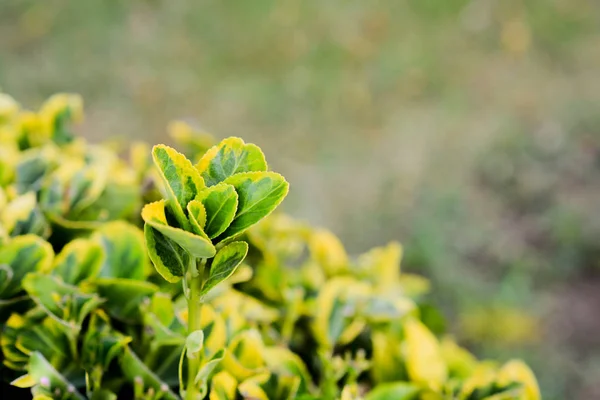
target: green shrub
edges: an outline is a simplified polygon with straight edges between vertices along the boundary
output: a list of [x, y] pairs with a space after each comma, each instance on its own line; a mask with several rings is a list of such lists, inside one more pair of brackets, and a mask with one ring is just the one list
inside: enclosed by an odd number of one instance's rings
[[89, 144], [74, 135], [70, 124], [82, 117], [82, 100], [75, 95], [55, 95], [36, 113], [25, 111], [11, 98], [0, 93], [0, 310], [3, 392], [15, 398], [27, 398], [29, 388], [35, 399], [236, 399], [465, 399], [540, 399], [535, 377], [524, 363], [515, 359], [503, 365], [492, 361], [481, 362], [447, 336], [438, 337], [440, 314], [421, 301], [430, 286], [425, 278], [400, 272], [401, 246], [394, 242], [351, 259], [336, 236], [277, 213], [269, 216], [287, 194], [288, 184], [282, 176], [269, 170], [261, 149], [232, 137], [210, 147], [212, 139], [179, 122], [171, 126], [172, 137], [182, 153], [163, 145], [134, 144], [128, 156], [119, 157], [110, 144]]

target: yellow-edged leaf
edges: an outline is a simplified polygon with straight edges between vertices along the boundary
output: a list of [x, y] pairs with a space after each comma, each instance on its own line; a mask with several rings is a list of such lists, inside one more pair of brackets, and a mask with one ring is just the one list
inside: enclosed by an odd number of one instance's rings
[[206, 213], [206, 224], [203, 228], [207, 235], [213, 240], [227, 229], [235, 217], [238, 206], [238, 194], [233, 186], [225, 183], [219, 183], [200, 192], [195, 201], [201, 202], [204, 206]]
[[200, 160], [196, 167], [203, 177], [208, 186], [213, 186], [225, 180], [232, 175], [243, 172], [262, 171], [267, 171], [268, 167], [264, 155], [259, 147], [253, 144], [246, 144], [242, 139], [235, 137], [230, 137], [222, 141], [217, 145], [209, 149]]
[[238, 205], [235, 217], [229, 227], [216, 239], [219, 241], [238, 235], [271, 213], [283, 200], [287, 194], [290, 186], [282, 175], [272, 172], [246, 172], [234, 175], [226, 179], [225, 183], [232, 185], [235, 189], [238, 195]]
[[142, 217], [147, 224], [164, 235], [169, 238], [183, 248], [193, 256], [199, 258], [208, 258], [215, 256], [216, 250], [210, 241], [206, 237], [191, 233], [182, 229], [170, 226], [167, 219], [166, 208], [167, 201], [162, 200], [156, 202], [147, 204], [142, 211]]
[[191, 162], [184, 155], [169, 147], [164, 145], [157, 145], [153, 147], [152, 154], [154, 162], [164, 183], [165, 195], [168, 201], [168, 204], [181, 227], [187, 230], [189, 227], [189, 222], [186, 217], [185, 212], [188, 203], [195, 198], [200, 191], [205, 187], [204, 181], [197, 170], [193, 166]]

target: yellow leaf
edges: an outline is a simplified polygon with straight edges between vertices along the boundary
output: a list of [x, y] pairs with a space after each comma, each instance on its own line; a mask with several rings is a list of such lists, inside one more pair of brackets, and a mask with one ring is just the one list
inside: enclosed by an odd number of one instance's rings
[[523, 384], [525, 393], [523, 397], [518, 400], [541, 400], [541, 396], [537, 381], [532, 371], [525, 363], [520, 360], [511, 360], [502, 367], [498, 373], [497, 382], [501, 385], [507, 385], [514, 381]]
[[260, 387], [258, 383], [252, 380], [247, 380], [239, 384], [238, 390], [244, 399], [259, 400], [270, 400], [264, 391], [261, 387]]
[[439, 389], [446, 380], [448, 373], [446, 364], [443, 358], [439, 344], [436, 338], [423, 323], [413, 318], [406, 320], [404, 327], [406, 346], [406, 364], [409, 375], [413, 381], [425, 384], [434, 389]]
[[209, 396], [209, 400], [231, 400], [235, 398], [237, 383], [236, 379], [227, 372], [225, 371], [221, 371], [214, 376], [211, 381], [211, 388]]

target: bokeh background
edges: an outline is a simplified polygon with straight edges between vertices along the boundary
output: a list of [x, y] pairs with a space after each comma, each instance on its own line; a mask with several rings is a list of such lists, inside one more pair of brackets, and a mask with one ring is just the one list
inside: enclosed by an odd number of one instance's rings
[[84, 95], [87, 115], [81, 131], [92, 140], [109, 139], [169, 142], [165, 128], [170, 120], [184, 118], [221, 138], [236, 134], [263, 147], [275, 169], [282, 172], [293, 185], [285, 209], [293, 215], [328, 228], [340, 235], [352, 254], [394, 239], [405, 244], [403, 269], [428, 275], [433, 281], [432, 303], [442, 307], [450, 331], [482, 357], [522, 357], [535, 369], [546, 399], [600, 399], [600, 3], [592, 0], [343, 0], [162, 1], [0, 0], [0, 87], [33, 109], [53, 92], [70, 91]]

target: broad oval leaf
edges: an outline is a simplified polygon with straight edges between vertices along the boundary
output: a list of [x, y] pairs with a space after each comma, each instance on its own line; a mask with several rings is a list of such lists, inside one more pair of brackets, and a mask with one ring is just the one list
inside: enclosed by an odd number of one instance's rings
[[268, 167], [264, 155], [259, 147], [253, 144], [246, 144], [241, 138], [233, 137], [222, 140], [218, 145], [214, 146], [207, 151], [196, 166], [208, 186], [213, 186], [225, 180], [232, 175], [243, 172], [260, 171], [267, 171]]
[[9, 284], [5, 286], [0, 294], [0, 299], [9, 299], [20, 292], [22, 290], [21, 283], [26, 274], [32, 272], [48, 272], [51, 268], [54, 256], [53, 249], [49, 243], [37, 236], [33, 235], [25, 235], [16, 237], [0, 247], [0, 265], [3, 264], [9, 266], [12, 272], [12, 278]]
[[233, 186], [238, 194], [238, 206], [234, 219], [228, 228], [218, 237], [218, 241], [230, 238], [241, 233], [268, 215], [278, 206], [288, 193], [289, 185], [285, 178], [279, 174], [272, 172], [249, 172], [233, 175], [224, 182]]
[[144, 241], [144, 236], [141, 230], [133, 225], [120, 220], [103, 225], [93, 233], [92, 238], [100, 244], [104, 250], [105, 255], [99, 276], [103, 277], [124, 278], [139, 280], [143, 280], [148, 274], [148, 265], [146, 255], [146, 249]]
[[65, 282], [71, 284], [76, 285], [87, 279], [95, 278], [99, 273], [103, 263], [104, 255], [102, 247], [97, 243], [91, 240], [79, 238], [69, 242], [56, 257], [54, 265], [54, 273], [62, 277]]
[[238, 206], [238, 194], [233, 186], [225, 183], [219, 183], [200, 192], [195, 201], [201, 202], [205, 209], [206, 217], [206, 221], [203, 227], [209, 238], [214, 239], [227, 229], [235, 217]]
[[200, 295], [205, 296], [210, 290], [233, 274], [237, 268], [245, 258], [248, 251], [248, 244], [245, 242], [233, 242], [219, 250], [213, 259], [209, 276], [202, 288]]
[[185, 274], [191, 260], [189, 253], [175, 242], [147, 223], [144, 227], [144, 234], [149, 256], [157, 271], [166, 281], [173, 283], [178, 282]]
[[205, 186], [204, 181], [198, 171], [186, 157], [172, 148], [164, 145], [157, 145], [153, 147], [152, 154], [154, 162], [165, 185], [165, 196], [168, 200], [168, 204], [182, 228], [187, 229], [189, 224], [184, 211], [187, 205]]
[[162, 200], [160, 201], [148, 204], [142, 209], [142, 217], [146, 223], [156, 230], [157, 230], [177, 243], [193, 256], [199, 258], [209, 258], [215, 256], [216, 250], [210, 240], [203, 236], [197, 235], [181, 229], [173, 227], [168, 224], [165, 206], [167, 201]]

